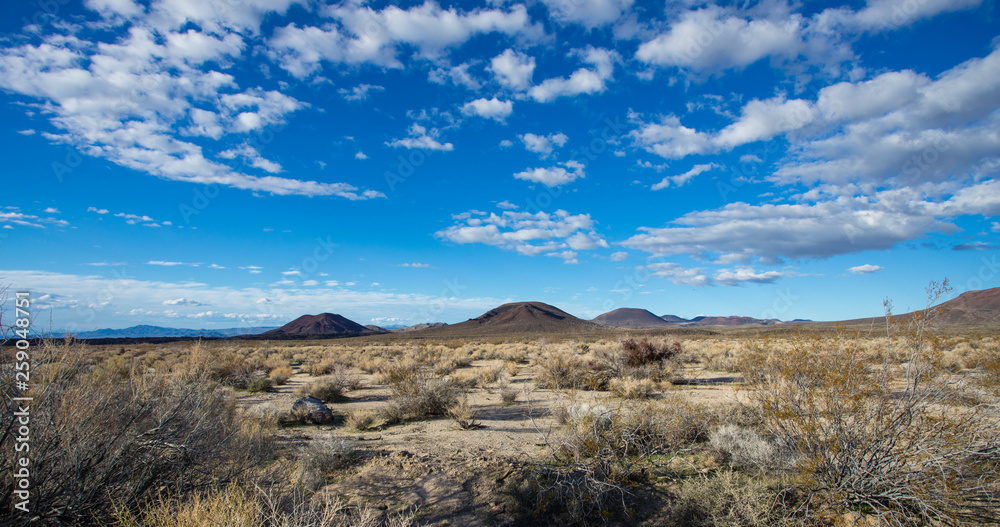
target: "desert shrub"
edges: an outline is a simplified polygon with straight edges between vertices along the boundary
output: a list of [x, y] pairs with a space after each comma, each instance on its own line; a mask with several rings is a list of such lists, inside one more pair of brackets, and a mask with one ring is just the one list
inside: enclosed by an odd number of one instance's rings
[[556, 353], [543, 358], [538, 361], [539, 373], [537, 377], [538, 387], [552, 389], [571, 389], [604, 390], [613, 374], [604, 364], [595, 362], [586, 361], [578, 357], [560, 353]]
[[386, 372], [389, 387], [393, 396], [388, 412], [400, 420], [386, 418], [388, 422], [398, 422], [405, 419], [417, 419], [433, 416], [446, 415], [448, 408], [458, 402], [461, 390], [449, 380], [434, 377], [416, 367], [399, 367]]
[[729, 464], [738, 469], [779, 470], [792, 466], [796, 461], [791, 451], [784, 445], [777, 445], [765, 439], [755, 430], [730, 424], [724, 424], [711, 433], [709, 439], [709, 446], [719, 462]]
[[416, 509], [390, 515], [383, 519], [383, 513], [374, 507], [362, 507], [348, 506], [344, 499], [332, 498], [327, 494], [310, 495], [304, 492], [281, 493], [249, 483], [231, 484], [224, 488], [196, 494], [185, 498], [173, 498], [161, 497], [148, 503], [137, 513], [125, 507], [115, 510], [115, 523], [122, 527], [197, 527], [214, 526], [253, 527], [266, 526], [285, 527], [413, 527]]
[[511, 502], [512, 513], [517, 525], [563, 525], [570, 526], [606, 524], [617, 518], [624, 518], [627, 513], [626, 491], [620, 486], [597, 479], [586, 468], [542, 465], [532, 465], [518, 478], [514, 478], [504, 487], [504, 492]]
[[448, 416], [463, 430], [469, 430], [479, 428], [481, 424], [476, 420], [477, 413], [473, 407], [469, 404], [467, 399], [463, 398], [447, 409]]
[[272, 382], [276, 385], [280, 386], [286, 384], [293, 374], [293, 370], [288, 366], [281, 366], [270, 370], [269, 376]]
[[520, 368], [519, 362], [511, 360], [505, 361], [504, 367], [508, 375], [512, 378], [516, 376]]
[[502, 366], [494, 366], [496, 367], [481, 368], [477, 374], [477, 383], [479, 386], [484, 388], [490, 385], [497, 383], [500, 379], [504, 369]]
[[675, 340], [659, 343], [655, 343], [646, 338], [639, 340], [631, 338], [622, 341], [621, 348], [627, 365], [634, 367], [658, 363], [673, 359], [681, 353], [681, 345], [679, 341]]
[[250, 381], [256, 377], [256, 372], [261, 366], [245, 359], [230, 349], [216, 350], [211, 350], [199, 340], [191, 348], [185, 375], [190, 379], [209, 379], [223, 385], [239, 389], [246, 389]]
[[297, 462], [298, 468], [295, 480], [309, 490], [314, 491], [325, 485], [328, 476], [331, 472], [342, 469], [348, 466], [356, 456], [356, 451], [352, 442], [343, 438], [325, 437], [311, 440], [307, 445], [300, 449]]
[[338, 376], [326, 376], [318, 379], [308, 384], [302, 385], [296, 390], [296, 395], [300, 397], [313, 397], [325, 402], [337, 402], [345, 400], [347, 388], [342, 378]]
[[519, 390], [513, 386], [507, 385], [503, 385], [500, 390], [501, 401], [504, 406], [509, 406], [514, 405], [516, 401], [518, 396]]
[[330, 360], [325, 360], [321, 361], [318, 361], [307, 364], [303, 367], [303, 371], [312, 376], [321, 376], [328, 375], [334, 372], [336, 366], [334, 362]]
[[720, 471], [706, 477], [695, 478], [684, 481], [670, 503], [664, 516], [669, 519], [668, 525], [680, 527], [764, 527], [777, 524], [779, 513], [773, 509], [776, 492], [768, 487], [767, 482], [758, 477], [753, 477], [730, 471]]
[[353, 410], [347, 414], [345, 421], [345, 425], [356, 430], [363, 431], [370, 429], [375, 422], [377, 416], [376, 412], [369, 410]]
[[269, 392], [272, 388], [272, 380], [268, 377], [259, 377], [250, 381], [247, 385], [247, 391], [252, 393]]
[[[170, 377], [159, 375], [136, 376], [125, 380], [109, 380], [105, 373], [79, 366], [34, 388], [31, 421], [45, 425], [31, 428], [32, 481], [32, 512], [41, 523], [89, 524], [107, 521], [113, 514], [112, 497], [120, 507], [133, 509], [163, 486], [185, 494], [193, 489], [224, 485], [269, 459], [273, 443], [256, 420], [248, 419], [238, 411], [230, 393], [208, 378]], [[0, 432], [4, 454], [0, 455], [0, 495], [7, 497], [0, 507], [0, 523], [12, 519], [11, 498], [13, 490], [14, 437], [10, 432], [15, 422], [12, 415], [4, 412]]]
[[627, 399], [647, 399], [655, 393], [655, 385], [649, 378], [636, 379], [627, 377], [625, 378], [613, 378], [610, 382], [610, 387], [611, 391], [620, 397]]
[[[933, 312], [929, 309], [894, 324], [887, 305], [888, 346], [882, 362], [873, 363], [865, 352], [862, 336], [841, 334], [837, 339], [800, 338], [790, 350], [769, 349], [766, 339], [748, 341], [741, 368], [750, 383], [749, 396], [759, 409], [761, 421], [768, 434], [791, 446], [798, 457], [799, 490], [811, 497], [796, 512], [801, 515], [862, 513], [877, 515], [881, 524], [898, 525], [973, 522], [995, 522], [1000, 520], [1000, 449], [995, 436], [1000, 423], [995, 406], [983, 405], [965, 406], [948, 372], [940, 368], [940, 350], [925, 333]], [[932, 283], [929, 305], [946, 289], [946, 281], [942, 288]]]

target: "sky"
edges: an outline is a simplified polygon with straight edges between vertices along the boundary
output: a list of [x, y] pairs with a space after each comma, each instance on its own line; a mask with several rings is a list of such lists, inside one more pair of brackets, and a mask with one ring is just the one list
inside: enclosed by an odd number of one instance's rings
[[399, 3], [314, 0], [41, 0], [0, 6], [0, 151], [4, 192], [0, 200], [0, 285], [31, 293], [36, 328], [76, 331], [141, 324], [202, 328], [280, 325], [306, 313], [334, 312], [363, 324], [396, 325], [464, 321], [505, 302], [538, 300], [587, 319], [619, 307], [645, 308], [660, 316], [741, 315], [761, 318], [835, 320], [878, 315], [886, 298], [900, 311], [924, 307], [928, 282], [949, 278], [954, 293], [1000, 286], [996, 256], [1000, 233], [1000, 24], [994, 0], [870, 0], [866, 2], [555, 0]]

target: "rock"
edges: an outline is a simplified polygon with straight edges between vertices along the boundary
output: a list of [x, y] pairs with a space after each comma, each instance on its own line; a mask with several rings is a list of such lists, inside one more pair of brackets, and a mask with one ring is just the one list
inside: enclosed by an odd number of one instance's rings
[[310, 396], [295, 401], [292, 406], [292, 416], [300, 416], [312, 423], [321, 424], [329, 423], [333, 421], [333, 415], [330, 409], [320, 400]]

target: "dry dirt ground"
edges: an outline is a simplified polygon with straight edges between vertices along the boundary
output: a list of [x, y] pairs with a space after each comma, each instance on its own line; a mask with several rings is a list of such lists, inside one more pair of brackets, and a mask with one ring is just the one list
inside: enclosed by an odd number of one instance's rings
[[[343, 424], [342, 417], [357, 409], [377, 409], [386, 406], [391, 396], [388, 387], [375, 384], [374, 376], [357, 371], [364, 387], [347, 393], [348, 401], [327, 404], [338, 419], [333, 425], [304, 425], [277, 429], [278, 441], [290, 449], [305, 448], [310, 442], [330, 438], [348, 438], [357, 449], [350, 467], [339, 472], [319, 492], [345, 499], [352, 505], [376, 507], [388, 513], [414, 511], [417, 524], [468, 526], [505, 524], [507, 502], [503, 494], [503, 487], [519, 474], [515, 468], [531, 461], [543, 462], [550, 454], [548, 443], [559, 426], [550, 413], [558, 405], [587, 404], [617, 405], [620, 399], [607, 392], [581, 391], [554, 391], [535, 387], [535, 368], [524, 366], [508, 382], [519, 389], [516, 404], [503, 406], [498, 389], [471, 388], [467, 392], [469, 404], [475, 408], [480, 427], [464, 431], [452, 419], [445, 417], [404, 423], [362, 433], [350, 429]], [[738, 398], [737, 379], [731, 374], [688, 368], [681, 372], [681, 379], [694, 382], [666, 387], [672, 395], [684, 395], [694, 402], [733, 402]], [[297, 398], [295, 390], [315, 379], [297, 369], [286, 385], [275, 387], [273, 392], [238, 395], [238, 404], [249, 409], [263, 405], [286, 413]], [[502, 361], [474, 361], [471, 368], [487, 368], [503, 365]]]

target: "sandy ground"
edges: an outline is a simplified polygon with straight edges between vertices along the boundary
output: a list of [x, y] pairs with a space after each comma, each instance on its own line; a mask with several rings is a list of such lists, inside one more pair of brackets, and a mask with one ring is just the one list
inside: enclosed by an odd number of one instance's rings
[[[279, 441], [287, 447], [296, 448], [325, 437], [348, 438], [354, 442], [359, 455], [351, 467], [339, 473], [321, 491], [346, 499], [352, 504], [372, 506], [390, 512], [416, 509], [418, 522], [423, 525], [501, 525], [505, 504], [501, 490], [511, 477], [517, 477], [515, 467], [530, 461], [543, 461], [550, 453], [545, 439], [559, 428], [549, 411], [557, 405], [588, 403], [614, 405], [618, 399], [608, 392], [559, 392], [535, 388], [533, 368], [525, 366], [508, 382], [520, 391], [515, 404], [503, 407], [498, 389], [478, 388], [468, 390], [468, 401], [476, 410], [480, 427], [463, 431], [450, 417], [410, 422], [360, 434], [341, 424], [297, 426], [277, 429]], [[735, 401], [738, 396], [731, 374], [687, 369], [681, 377], [692, 383], [670, 387], [669, 392], [687, 396], [693, 401], [719, 403]], [[358, 372], [364, 386], [347, 394], [349, 398], [346, 402], [327, 404], [335, 415], [342, 416], [355, 409], [376, 409], [386, 406], [391, 396], [389, 388], [375, 384], [372, 376]], [[280, 411], [288, 411], [296, 399], [295, 390], [314, 379], [298, 370], [288, 382], [268, 393], [238, 395], [240, 406], [272, 405]], [[497, 361], [476, 361], [472, 368], [485, 368], [503, 363]]]

